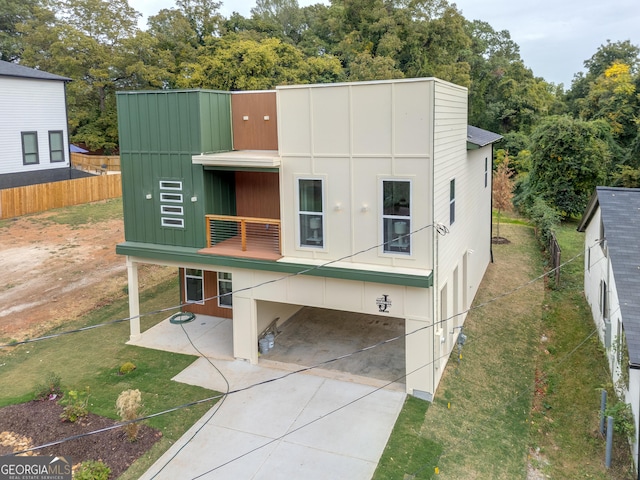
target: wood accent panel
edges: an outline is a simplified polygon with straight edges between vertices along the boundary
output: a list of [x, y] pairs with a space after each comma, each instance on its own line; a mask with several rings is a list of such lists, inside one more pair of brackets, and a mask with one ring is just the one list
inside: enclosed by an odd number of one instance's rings
[[[233, 309], [229, 308], [219, 307], [217, 298], [212, 300], [206, 301], [204, 305], [196, 304], [191, 304], [185, 305], [181, 310], [198, 314], [214, 316], [224, 318], [233, 318]], [[204, 270], [204, 295], [206, 299], [217, 295], [218, 293], [217, 272], [208, 271]], [[181, 298], [185, 299], [184, 268], [179, 268], [180, 282]]]
[[250, 217], [280, 219], [279, 182], [279, 174], [274, 172], [252, 172], [238, 171], [235, 173], [236, 183], [236, 215], [242, 217]]
[[[275, 91], [255, 93], [235, 93], [231, 95], [233, 135], [233, 150], [278, 150], [277, 118], [276, 97]], [[248, 120], [243, 120], [246, 116]], [[266, 115], [269, 119], [265, 120]]]

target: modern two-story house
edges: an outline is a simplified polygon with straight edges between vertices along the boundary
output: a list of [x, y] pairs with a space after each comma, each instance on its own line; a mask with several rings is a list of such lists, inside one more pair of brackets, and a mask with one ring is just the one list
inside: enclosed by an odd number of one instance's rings
[[[151, 263], [175, 266], [180, 273], [184, 310], [233, 319], [233, 356], [258, 364], [258, 335], [276, 318], [283, 323], [304, 306], [404, 319], [407, 393], [431, 399], [491, 256], [491, 180], [492, 144], [502, 137], [467, 125], [467, 89], [436, 78], [352, 83], [290, 86], [260, 92], [176, 91], [121, 92], [117, 94], [126, 239], [116, 250], [127, 258], [131, 317], [138, 317], [138, 264]], [[131, 339], [140, 336], [139, 321], [131, 320]]]
[[0, 60], [0, 104], [2, 108], [0, 119], [0, 189], [68, 179], [74, 174], [70, 169], [65, 84], [71, 79], [64, 77]]
[[577, 230], [585, 233], [584, 278], [585, 297], [590, 306], [600, 340], [605, 349], [612, 380], [621, 399], [632, 406], [635, 428], [635, 438], [632, 444], [632, 451], [637, 471], [640, 424], [640, 297], [638, 293], [640, 288], [640, 240], [637, 235], [640, 230], [640, 189], [631, 188], [597, 187]]

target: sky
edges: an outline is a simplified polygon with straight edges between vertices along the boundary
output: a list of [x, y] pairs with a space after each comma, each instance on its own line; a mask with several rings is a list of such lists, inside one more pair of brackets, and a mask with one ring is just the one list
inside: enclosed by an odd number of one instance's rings
[[[561, 83], [568, 89], [575, 74], [584, 70], [583, 62], [591, 57], [608, 39], [613, 42], [629, 40], [635, 45], [640, 45], [640, 3], [636, 0], [536, 0], [458, 0], [454, 2], [467, 20], [480, 20], [488, 22], [495, 31], [508, 30], [512, 39], [519, 45], [521, 56], [526, 66], [532, 69], [534, 75], [557, 85]], [[175, 8], [175, 0], [129, 0], [130, 5], [143, 15], [141, 26], [146, 25], [146, 18], [156, 14], [161, 8]], [[256, 0], [222, 0], [221, 12], [226, 18], [234, 11], [248, 17]], [[329, 3], [321, 0], [298, 0], [300, 7], [315, 3]]]

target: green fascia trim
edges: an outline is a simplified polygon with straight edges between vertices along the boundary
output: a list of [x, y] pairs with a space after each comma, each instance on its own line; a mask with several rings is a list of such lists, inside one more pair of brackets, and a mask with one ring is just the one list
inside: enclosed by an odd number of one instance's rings
[[[278, 173], [280, 168], [262, 167], [243, 167], [221, 166], [220, 167], [214, 166], [206, 166], [205, 164], [204, 168], [205, 170], [224, 171], [244, 171], [259, 172]], [[223, 153], [221, 152], [211, 152], [214, 153]]]
[[467, 150], [475, 150], [480, 149], [480, 146], [471, 142], [468, 142], [467, 140]]
[[198, 248], [172, 246], [135, 242], [125, 242], [116, 245], [116, 254], [125, 255], [162, 261], [169, 261], [181, 263], [189, 263], [277, 272], [288, 274], [300, 273], [307, 275], [347, 280], [406, 286], [420, 288], [429, 288], [433, 286], [433, 274], [425, 275], [415, 275], [331, 267], [330, 266], [317, 268], [309, 265], [225, 256], [198, 253]]

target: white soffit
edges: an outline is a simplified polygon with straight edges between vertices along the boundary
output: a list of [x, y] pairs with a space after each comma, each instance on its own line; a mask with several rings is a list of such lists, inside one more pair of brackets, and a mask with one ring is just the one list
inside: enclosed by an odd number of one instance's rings
[[225, 167], [241, 167], [264, 168], [276, 168], [280, 167], [281, 159], [277, 150], [240, 150], [220, 153], [205, 153], [192, 156], [192, 163], [206, 166]]

